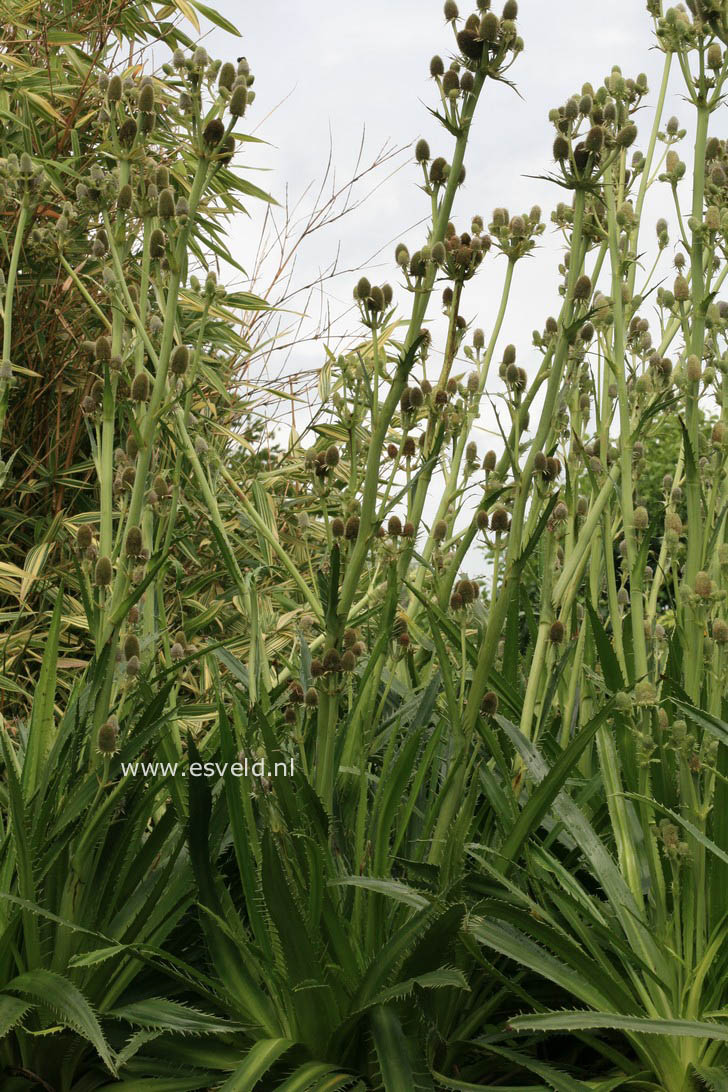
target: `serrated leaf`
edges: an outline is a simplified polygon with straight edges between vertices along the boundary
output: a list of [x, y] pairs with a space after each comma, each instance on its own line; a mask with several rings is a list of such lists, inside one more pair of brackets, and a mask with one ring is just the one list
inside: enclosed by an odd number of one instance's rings
[[240, 1026], [165, 998], [156, 997], [133, 1003], [114, 1010], [108, 1014], [143, 1028], [176, 1031], [188, 1034], [223, 1034], [241, 1030]]
[[49, 1008], [60, 1021], [73, 1029], [93, 1046], [112, 1074], [116, 1073], [113, 1057], [102, 1031], [98, 1020], [87, 1000], [76, 986], [62, 975], [43, 969], [36, 969], [16, 977], [5, 986], [6, 990], [31, 998], [37, 1003]]
[[6, 994], [0, 994], [0, 1041], [19, 1024], [27, 1013], [34, 1007], [32, 1003]]
[[615, 1013], [587, 1011], [572, 1011], [515, 1017], [509, 1021], [509, 1026], [514, 1030], [549, 1031], [576, 1031], [601, 1029], [620, 1030], [636, 1034], [694, 1038], [712, 1040], [728, 1041], [728, 1025], [721, 1025], [704, 1021], [694, 1021], [679, 1019], [652, 1019]]
[[291, 1040], [278, 1038], [261, 1040], [257, 1042], [247, 1054], [244, 1062], [225, 1082], [217, 1092], [252, 1092], [256, 1085], [265, 1075], [273, 1064], [287, 1051], [295, 1045]]

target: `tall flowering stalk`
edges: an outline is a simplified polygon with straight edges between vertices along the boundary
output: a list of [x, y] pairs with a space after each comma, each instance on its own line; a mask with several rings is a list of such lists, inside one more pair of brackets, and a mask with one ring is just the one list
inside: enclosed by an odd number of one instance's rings
[[[410, 541], [418, 534], [428, 487], [443, 441], [442, 408], [449, 398], [450, 371], [463, 329], [459, 308], [463, 283], [471, 277], [490, 246], [490, 238], [483, 234], [483, 220], [475, 220], [472, 232], [458, 236], [450, 221], [457, 191], [465, 176], [465, 156], [473, 119], [486, 79], [501, 79], [523, 46], [515, 24], [518, 6], [510, 1], [501, 20], [482, 4], [482, 14], [471, 15], [461, 28], [456, 3], [445, 4], [445, 17], [454, 29], [459, 57], [447, 71], [440, 57], [434, 57], [429, 68], [440, 94], [439, 120], [456, 141], [450, 163], [443, 156], [432, 159], [426, 141], [418, 142], [417, 158], [423, 169], [424, 188], [432, 203], [432, 220], [424, 245], [411, 255], [404, 244], [397, 249], [397, 261], [404, 271], [413, 302], [406, 333], [383, 384], [385, 361], [378, 332], [387, 322], [392, 289], [372, 285], [363, 277], [354, 291], [365, 321], [372, 333], [371, 428], [356, 515], [356, 533], [351, 534], [352, 544], [345, 557], [341, 587], [336, 589], [336, 602], [329, 612], [325, 641], [332, 662], [339, 649], [375, 537], [386, 516], [389, 504], [380, 505], [380, 469], [399, 408], [401, 425], [408, 429], [410, 414], [420, 412], [427, 396], [427, 425], [421, 450], [427, 465], [413, 488], [405, 522], [398, 521]], [[454, 288], [447, 302], [449, 329], [443, 367], [434, 393], [431, 384], [408, 386], [418, 356], [427, 355], [428, 334], [423, 326], [440, 269], [454, 276]], [[335, 774], [335, 752], [338, 698], [327, 693], [319, 705], [316, 785], [330, 806]], [[520, 239], [527, 240], [539, 224], [520, 219]], [[398, 560], [400, 579], [406, 570], [408, 550]], [[473, 394], [482, 391], [480, 375]], [[393, 521], [390, 530], [396, 537], [398, 524]]]

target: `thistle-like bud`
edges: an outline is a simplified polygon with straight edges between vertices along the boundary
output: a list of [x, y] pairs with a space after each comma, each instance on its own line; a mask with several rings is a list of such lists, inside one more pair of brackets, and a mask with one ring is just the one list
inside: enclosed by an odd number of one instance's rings
[[433, 184], [440, 185], [446, 180], [447, 174], [447, 162], [445, 158], [440, 156], [435, 158], [431, 163], [429, 176], [430, 180]]
[[599, 125], [595, 125], [590, 130], [585, 139], [585, 147], [588, 152], [593, 153], [599, 153], [603, 147], [604, 141], [604, 129]]
[[637, 531], [642, 531], [646, 530], [649, 524], [649, 514], [647, 508], [641, 505], [634, 508], [634, 526]]
[[485, 455], [483, 461], [483, 469], [489, 473], [496, 469], [497, 457], [495, 451], [489, 450]]
[[243, 83], [238, 83], [233, 89], [229, 105], [230, 112], [233, 117], [241, 117], [245, 113], [248, 101], [248, 93], [247, 88]]
[[117, 752], [118, 722], [116, 716], [112, 716], [100, 727], [97, 738], [97, 748], [100, 754], [108, 756], [112, 755]]
[[491, 518], [491, 528], [494, 532], [499, 534], [507, 531], [509, 526], [509, 518], [507, 510], [501, 506], [493, 511]]
[[314, 687], [310, 687], [306, 692], [305, 697], [305, 705], [310, 708], [316, 708], [319, 703], [318, 693]]
[[451, 69], [449, 69], [445, 74], [442, 81], [443, 90], [447, 94], [458, 91], [460, 87], [458, 73]]
[[355, 290], [355, 295], [358, 300], [365, 301], [370, 296], [371, 290], [371, 282], [364, 276], [362, 276], [357, 283]]
[[[395, 261], [399, 267], [406, 268], [410, 260], [410, 255], [407, 247], [403, 242], [396, 245], [395, 254]], [[358, 286], [355, 290], [355, 294], [358, 299]]]
[[128, 119], [123, 122], [118, 131], [119, 143], [125, 148], [131, 148], [135, 140], [137, 133], [137, 123], [132, 119]]
[[561, 464], [559, 459], [553, 456], [549, 456], [546, 461], [546, 470], [544, 476], [547, 480], [555, 480], [559, 475], [561, 471]]
[[481, 38], [486, 42], [492, 43], [496, 41], [500, 30], [500, 21], [497, 15], [493, 12], [488, 11], [484, 14], [480, 23], [479, 33]]
[[184, 658], [185, 654], [185, 650], [183, 645], [180, 641], [175, 641], [170, 650], [170, 655], [173, 661], [178, 661]]
[[92, 529], [90, 525], [86, 524], [81, 524], [77, 530], [76, 539], [77, 546], [81, 550], [86, 550], [91, 546], [93, 537]]
[[563, 642], [565, 634], [565, 629], [564, 624], [560, 621], [556, 620], [552, 624], [549, 631], [549, 639], [552, 644], [560, 644]]
[[487, 716], [494, 716], [497, 712], [499, 704], [499, 700], [497, 694], [492, 691], [487, 691], [484, 695], [481, 702], [481, 712]]
[[117, 196], [117, 209], [120, 211], [126, 211], [131, 208], [133, 199], [133, 192], [131, 186], [127, 183], [121, 187]]
[[117, 75], [112, 75], [109, 80], [107, 90], [107, 102], [111, 104], [119, 102], [121, 100], [123, 88], [121, 77]]
[[592, 285], [590, 277], [583, 273], [577, 280], [574, 289], [574, 300], [588, 300], [591, 295], [592, 289]]
[[126, 636], [124, 643], [124, 658], [128, 660], [135, 656], [139, 657], [140, 651], [140, 645], [137, 636], [131, 633]]
[[[463, 56], [472, 61], [480, 61], [483, 51], [483, 43], [479, 36], [477, 26], [467, 25], [456, 36], [458, 46]], [[471, 72], [465, 72], [459, 87], [466, 92], [472, 90], [474, 82]]]
[[518, 13], [518, 5], [517, 0], [506, 0], [502, 15], [503, 20], [516, 20]]
[[100, 335], [96, 340], [94, 344], [94, 355], [96, 360], [101, 363], [108, 363], [111, 357], [111, 345], [109, 340], [105, 335]]
[[690, 382], [698, 382], [702, 377], [701, 363], [697, 355], [691, 353], [686, 362], [686, 373], [687, 377]]
[[367, 301], [369, 309], [374, 312], [381, 312], [384, 308], [384, 295], [381, 287], [374, 285], [376, 286], [372, 286], [368, 301]]
[[227, 90], [231, 90], [236, 78], [236, 70], [234, 65], [230, 62], [225, 62], [221, 67], [218, 79], [218, 87], [223, 88]]
[[687, 279], [679, 274], [675, 281], [673, 290], [675, 299], [679, 302], [684, 302], [688, 300], [690, 296], [690, 291]]
[[133, 525], [128, 529], [125, 540], [125, 552], [128, 557], [139, 557], [142, 551], [143, 544], [141, 528]]
[[325, 671], [334, 672], [340, 670], [341, 664], [341, 658], [337, 649], [332, 647], [325, 651], [323, 659], [323, 667]]
[[476, 328], [473, 333], [473, 347], [477, 350], [483, 350], [485, 343], [485, 338], [484, 331], [480, 328]]
[[695, 592], [698, 597], [706, 599], [710, 598], [713, 593], [713, 582], [708, 573], [704, 571], [699, 571], [695, 577]]
[[340, 664], [341, 672], [350, 673], [354, 671], [356, 667], [356, 656], [352, 650], [346, 650], [341, 657]]
[[[154, 128], [156, 120], [156, 112], [150, 112], [148, 113], [140, 113], [138, 119], [139, 131], [143, 134], [150, 134]], [[129, 142], [133, 144], [133, 140]]]
[[441, 57], [435, 54], [430, 61], [430, 73], [431, 77], [436, 78], [442, 77], [445, 71], [443, 62]]
[[442, 520], [438, 520], [435, 524], [432, 532], [435, 542], [442, 542], [446, 538], [448, 529], [446, 521]]
[[149, 379], [148, 374], [144, 371], [140, 371], [134, 378], [131, 389], [131, 397], [133, 401], [139, 403], [147, 401], [149, 394]]
[[563, 135], [559, 134], [554, 140], [553, 149], [553, 156], [554, 160], [561, 162], [565, 161], [569, 155], [569, 142]]
[[452, 22], [458, 18], [459, 12], [457, 5], [454, 0], [445, 0], [443, 11], [446, 20]]
[[400, 519], [396, 514], [389, 517], [387, 528], [388, 528], [388, 532], [392, 537], [396, 537], [402, 534], [402, 524]]
[[170, 369], [173, 374], [179, 376], [183, 375], [187, 370], [189, 363], [189, 349], [184, 345], [178, 345], [172, 352], [170, 360]]
[[140, 668], [140, 661], [138, 656], [132, 656], [126, 663], [126, 672], [128, 676], [134, 678], [139, 674]]
[[339, 517], [335, 517], [331, 524], [331, 531], [334, 538], [340, 538], [344, 536], [345, 528], [344, 520]]
[[152, 231], [150, 238], [150, 254], [153, 259], [159, 259], [164, 257], [166, 252], [165, 243], [165, 235], [161, 229], [157, 228]]
[[94, 575], [95, 584], [100, 587], [107, 587], [111, 582], [113, 571], [111, 561], [106, 555], [98, 558], [95, 568]]
[[140, 90], [138, 102], [139, 110], [145, 113], [150, 113], [154, 110], [155, 102], [154, 88], [151, 82], [143, 85]]
[[618, 132], [615, 138], [617, 146], [625, 148], [629, 147], [633, 144], [637, 137], [637, 126], [633, 123], [628, 123]]
[[327, 466], [332, 468], [338, 465], [340, 458], [339, 450], [335, 445], [331, 445], [327, 450], [325, 454], [325, 462]]
[[353, 515], [349, 517], [346, 523], [345, 530], [345, 537], [347, 541], [355, 541], [358, 537], [360, 525], [360, 517]]
[[203, 140], [206, 146], [210, 149], [216, 148], [224, 136], [225, 130], [223, 122], [218, 118], [213, 118], [208, 122], [203, 131]]
[[428, 142], [423, 138], [419, 140], [418, 139], [415, 150], [415, 157], [417, 162], [422, 164], [427, 163], [430, 159], [430, 148]]
[[712, 636], [716, 643], [721, 645], [728, 643], [728, 625], [723, 619], [715, 619], [712, 624]]
[[173, 191], [168, 186], [159, 192], [157, 212], [160, 219], [167, 220], [174, 219], [175, 215], [175, 204]]
[[488, 529], [489, 525], [489, 519], [487, 511], [484, 509], [479, 509], [476, 515], [476, 525], [480, 531], [484, 531]]
[[719, 43], [715, 42], [709, 46], [707, 53], [707, 61], [708, 67], [717, 72], [722, 67], [723, 61], [723, 52]]

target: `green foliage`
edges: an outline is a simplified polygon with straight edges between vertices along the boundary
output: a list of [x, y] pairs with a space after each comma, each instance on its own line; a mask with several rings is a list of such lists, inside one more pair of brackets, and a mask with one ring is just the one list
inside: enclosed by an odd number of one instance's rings
[[[725, 705], [728, 475], [727, 306], [718, 299], [727, 269], [728, 149], [711, 131], [726, 85], [727, 12], [716, 0], [682, 11], [648, 3], [665, 69], [649, 129], [647, 80], [615, 70], [553, 110], [555, 182], [570, 194], [551, 216], [565, 238], [556, 315], [534, 334], [534, 367], [502, 343], [514, 280], [545, 229], [541, 209], [464, 217], [459, 205], [472, 121], [490, 80], [505, 81], [523, 49], [514, 2], [499, 16], [484, 3], [465, 21], [451, 1], [444, 6], [458, 61], [430, 63], [447, 156], [415, 147], [428, 219], [394, 253], [408, 309], [390, 285], [359, 276], [354, 293], [361, 338], [321, 368], [318, 409], [302, 437], [254, 453], [261, 426], [240, 383], [266, 303], [251, 291], [225, 294], [212, 265], [229, 261], [224, 225], [246, 200], [271, 200], [234, 168], [234, 153], [255, 94], [247, 60], [221, 67], [151, 4], [77, 6], [18, 4], [6, 40], [0, 189], [3, 333], [0, 408], [5, 535], [0, 568], [6, 701], [0, 735], [0, 1072], [4, 1089], [377, 1090], [509, 1088], [693, 1091], [728, 1081], [725, 888], [728, 865], [728, 710]], [[491, 330], [467, 332], [471, 284], [494, 251], [505, 260], [501, 302]], [[669, 224], [658, 224], [656, 261], [647, 263], [642, 228], [657, 185], [675, 200], [678, 243], [665, 285]], [[677, 152], [685, 130], [662, 117], [673, 68], [696, 115], [695, 161], [690, 171]], [[472, 431], [486, 400], [497, 398], [503, 445], [481, 458]], [[170, 47], [155, 77], [126, 59], [131, 42]], [[490, 559], [484, 588], [464, 571], [477, 543]], [[197, 12], [230, 30], [211, 8], [178, 0], [177, 7], [198, 33]], [[440, 347], [426, 325], [441, 289], [446, 330]]]

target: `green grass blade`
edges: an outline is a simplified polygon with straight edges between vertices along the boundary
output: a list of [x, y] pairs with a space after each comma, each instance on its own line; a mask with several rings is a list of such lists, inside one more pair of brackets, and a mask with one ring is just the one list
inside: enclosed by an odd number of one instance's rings
[[57, 673], [58, 650], [62, 608], [63, 604], [63, 589], [60, 588], [57, 593], [37, 685], [35, 690], [30, 721], [27, 750], [23, 770], [22, 780], [23, 792], [26, 800], [32, 796], [37, 786], [40, 776], [41, 767], [51, 748], [54, 728], [54, 710]]

